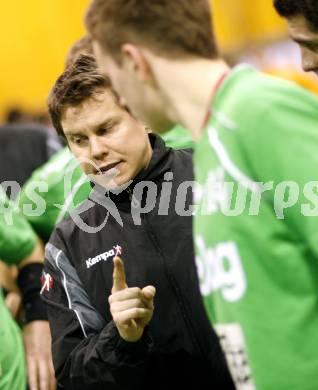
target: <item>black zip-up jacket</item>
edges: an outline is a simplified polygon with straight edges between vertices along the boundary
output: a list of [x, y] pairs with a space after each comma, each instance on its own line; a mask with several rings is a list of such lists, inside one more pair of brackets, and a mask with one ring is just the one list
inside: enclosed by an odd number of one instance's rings
[[[117, 195], [111, 194], [107, 201], [100, 189], [95, 189], [93, 202], [90, 198], [81, 206], [80, 218], [90, 229], [90, 233], [81, 230], [71, 218], [61, 223], [54, 232], [46, 249], [45, 275], [42, 295], [48, 306], [48, 313], [52, 335], [53, 360], [59, 385], [67, 389], [161, 389], [234, 389], [218, 340], [206, 316], [199, 290], [193, 252], [191, 208], [183, 217], [176, 213], [175, 201], [178, 193], [180, 200], [188, 187], [185, 211], [192, 203], [192, 191], [186, 182], [193, 181], [192, 156], [189, 150], [176, 151], [166, 147], [159, 136], [150, 135], [153, 153], [149, 167], [139, 175], [127, 189]], [[112, 260], [115, 254], [120, 254], [124, 262], [128, 287], [142, 287], [150, 284], [156, 287], [154, 315], [141, 340], [135, 343], [129, 343], [120, 338], [109, 311], [108, 297], [111, 293], [113, 267]], [[135, 210], [146, 205], [145, 197], [139, 199], [134, 188], [143, 181], [152, 181], [158, 188], [154, 207], [148, 207], [149, 211], [141, 215], [140, 226], [134, 223], [131, 208]], [[159, 207], [162, 214], [169, 204], [168, 215], [158, 215]], [[169, 184], [172, 188], [169, 203]]]

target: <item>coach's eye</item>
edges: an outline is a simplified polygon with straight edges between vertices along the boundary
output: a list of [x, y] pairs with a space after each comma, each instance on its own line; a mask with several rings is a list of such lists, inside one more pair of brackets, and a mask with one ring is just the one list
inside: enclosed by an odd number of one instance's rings
[[100, 128], [99, 130], [98, 128], [97, 134], [98, 136], [102, 136], [106, 134], [107, 134], [107, 129], [105, 128]]
[[78, 136], [72, 136], [71, 138], [71, 142], [74, 144], [78, 145], [82, 145], [84, 143], [85, 139], [84, 137]]
[[82, 140], [83, 139], [79, 137], [75, 137], [73, 140], [74, 143], [77, 144], [81, 144]]

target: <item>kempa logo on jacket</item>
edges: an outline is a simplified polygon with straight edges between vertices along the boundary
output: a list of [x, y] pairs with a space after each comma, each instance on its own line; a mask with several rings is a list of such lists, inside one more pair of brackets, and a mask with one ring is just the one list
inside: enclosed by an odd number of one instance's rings
[[117, 244], [110, 250], [98, 255], [93, 258], [89, 258], [86, 262], [87, 269], [91, 268], [93, 266], [103, 260], [103, 261], [107, 261], [109, 258], [117, 256], [122, 254], [123, 250], [122, 251], [122, 247]]

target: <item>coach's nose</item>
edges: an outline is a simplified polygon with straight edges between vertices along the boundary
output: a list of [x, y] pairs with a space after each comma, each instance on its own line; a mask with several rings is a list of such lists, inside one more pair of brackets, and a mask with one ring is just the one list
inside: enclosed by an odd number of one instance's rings
[[102, 160], [109, 152], [109, 149], [106, 143], [101, 141], [100, 137], [96, 136], [95, 136], [91, 138], [90, 143], [90, 153], [92, 160], [98, 161]]

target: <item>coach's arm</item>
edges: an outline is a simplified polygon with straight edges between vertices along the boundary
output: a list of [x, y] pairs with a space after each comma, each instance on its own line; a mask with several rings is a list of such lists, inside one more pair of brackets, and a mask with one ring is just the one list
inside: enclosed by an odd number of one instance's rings
[[[48, 315], [52, 336], [53, 363], [58, 384], [66, 389], [139, 389], [145, 377], [145, 371], [152, 347], [152, 343], [146, 327], [135, 342], [130, 342], [121, 337], [114, 321], [106, 322], [97, 310], [93, 307], [74, 267], [65, 253], [49, 243], [46, 248], [46, 258], [44, 267], [45, 277], [47, 282], [42, 292], [42, 297], [47, 305]], [[147, 312], [149, 321], [152, 315]], [[107, 305], [107, 296], [105, 296], [105, 305]], [[129, 323], [131, 318], [125, 317]], [[138, 326], [138, 320], [134, 325]], [[117, 289], [120, 288], [117, 282]]]

